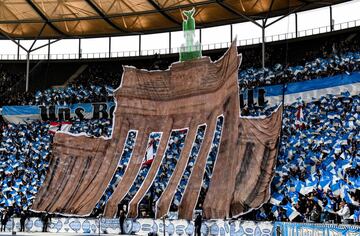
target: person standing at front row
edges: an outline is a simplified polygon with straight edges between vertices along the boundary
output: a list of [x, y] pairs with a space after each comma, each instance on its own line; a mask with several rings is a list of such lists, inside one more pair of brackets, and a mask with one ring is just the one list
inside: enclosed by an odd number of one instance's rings
[[125, 234], [124, 225], [126, 218], [126, 217], [125, 213], [123, 209], [120, 210], [119, 218], [120, 230], [120, 234]]
[[202, 217], [200, 213], [198, 213], [195, 219], [194, 226], [195, 224], [195, 236], [201, 236], [201, 229], [202, 221]]
[[27, 216], [26, 212], [22, 211], [21, 210], [20, 217], [20, 232], [25, 232], [25, 222], [27, 218]]

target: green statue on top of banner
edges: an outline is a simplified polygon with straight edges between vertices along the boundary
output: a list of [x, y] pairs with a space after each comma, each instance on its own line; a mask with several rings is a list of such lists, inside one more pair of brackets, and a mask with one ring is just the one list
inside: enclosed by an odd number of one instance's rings
[[195, 40], [195, 20], [194, 18], [195, 8], [191, 8], [193, 9], [187, 11], [183, 11], [182, 13], [185, 17], [182, 24], [183, 28], [184, 36], [185, 40], [185, 44], [182, 44], [180, 50], [180, 61], [186, 61], [196, 59], [201, 57], [202, 55], [201, 50], [201, 46], [199, 42]]

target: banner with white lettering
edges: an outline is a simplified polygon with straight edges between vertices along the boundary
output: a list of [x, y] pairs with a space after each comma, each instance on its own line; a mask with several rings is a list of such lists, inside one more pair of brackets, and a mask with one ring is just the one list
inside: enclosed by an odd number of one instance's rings
[[326, 224], [327, 223], [321, 224], [297, 223], [276, 222], [274, 224], [274, 235], [291, 236], [359, 236], [360, 227], [355, 225], [350, 225], [342, 224], [344, 225]]
[[5, 121], [12, 123], [26, 123], [31, 122], [35, 120], [50, 121], [69, 121], [75, 119], [93, 119], [108, 118], [112, 119], [113, 112], [115, 108], [115, 102], [109, 102], [107, 103], [94, 103], [74, 104], [66, 106], [24, 106], [4, 106], [2, 109], [2, 115]]

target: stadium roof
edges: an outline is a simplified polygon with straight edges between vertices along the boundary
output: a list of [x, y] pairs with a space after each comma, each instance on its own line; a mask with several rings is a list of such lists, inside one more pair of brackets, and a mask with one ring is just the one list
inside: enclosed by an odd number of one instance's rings
[[9, 37], [19, 39], [27, 38], [31, 39], [38, 38], [61, 38], [94, 37], [137, 34], [163, 32], [181, 30], [182, 15], [180, 10], [187, 10], [193, 7], [197, 9], [195, 16], [197, 27], [206, 27], [248, 21], [250, 16], [253, 19], [258, 19], [286, 14], [287, 13], [320, 7], [346, 1], [336, 0], [321, 1], [307, 0], [0, 0], [0, 37]]

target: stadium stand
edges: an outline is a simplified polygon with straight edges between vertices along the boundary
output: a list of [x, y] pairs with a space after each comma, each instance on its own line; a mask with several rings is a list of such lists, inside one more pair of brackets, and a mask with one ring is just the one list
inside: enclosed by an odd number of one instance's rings
[[[272, 199], [269, 204], [255, 213], [244, 216], [244, 219], [268, 220], [270, 219], [304, 221], [310, 222], [339, 221], [339, 217], [333, 213], [339, 210], [340, 201], [345, 201], [349, 206], [352, 213], [359, 214], [356, 205], [360, 200], [358, 187], [359, 169], [359, 125], [358, 121], [359, 107], [359, 96], [345, 93], [338, 96], [328, 95], [308, 103], [300, 100], [284, 108], [282, 138], [275, 177], [272, 184]], [[48, 133], [50, 123], [37, 123], [17, 125], [2, 123], [1, 157], [6, 162], [3, 166], [2, 183], [3, 189], [8, 189], [9, 193], [5, 194], [0, 204], [4, 209], [13, 206], [14, 208], [27, 209], [44, 179], [51, 148], [52, 135]], [[341, 47], [337, 49], [333, 45], [332, 52], [325, 57], [306, 62], [302, 65], [285, 67], [279, 64], [274, 65], [273, 70], [248, 68], [239, 70], [239, 84], [241, 88], [251, 88], [255, 86], [302, 81], [344, 73], [349, 74], [360, 69], [360, 55], [356, 43], [350, 48], [340, 42]], [[49, 89], [37, 92], [32, 99], [27, 100], [28, 104], [48, 105], [52, 104], [61, 105], [83, 102], [97, 102], [112, 100], [112, 91], [120, 82], [120, 74], [104, 73], [99, 66], [91, 66], [72, 84], [64, 89]], [[71, 120], [70, 133], [77, 134], [85, 133], [91, 136], [111, 136], [112, 119], [88, 120]], [[265, 106], [256, 106], [242, 108], [242, 116], [269, 115], [277, 106]], [[189, 169], [185, 172], [177, 191], [171, 205], [171, 210], [176, 210], [188, 178], [191, 173], [191, 165], [187, 165]], [[107, 201], [118, 181], [113, 179], [97, 208]], [[141, 207], [141, 216], [154, 216], [154, 210], [148, 207]], [[299, 126], [296, 115], [300, 109], [306, 119]], [[155, 192], [162, 191], [161, 182], [157, 181], [151, 188]], [[9, 77], [8, 73], [2, 73], [2, 83], [8, 85]], [[140, 206], [146, 206], [151, 192], [148, 192]], [[319, 211], [317, 220], [311, 219], [313, 209]], [[35, 166], [30, 173], [24, 173], [24, 166]], [[346, 186], [343, 192], [334, 195], [338, 186]], [[143, 179], [147, 169], [146, 164], [140, 173], [140, 178]], [[300, 215], [289, 219], [294, 208]], [[160, 167], [170, 171], [172, 165], [168, 163]], [[24, 136], [20, 142], [11, 141], [20, 135]], [[204, 176], [204, 190], [208, 184], [206, 181], [209, 169]], [[32, 151], [22, 154], [25, 148], [30, 146]], [[335, 163], [332, 170], [328, 170], [329, 163]], [[301, 187], [306, 187], [307, 192], [300, 192]], [[39, 156], [39, 149], [47, 153]], [[331, 147], [335, 147], [335, 151], [327, 152]], [[196, 159], [196, 148], [192, 156]], [[201, 207], [201, 193], [198, 205]], [[274, 214], [267, 214], [269, 208]], [[14, 104], [24, 104], [23, 100]], [[204, 131], [203, 126], [199, 139]], [[152, 201], [157, 199], [155, 194]], [[15, 80], [16, 75], [11, 77]], [[129, 154], [124, 154], [129, 158]]]
[[[318, 79], [351, 77], [360, 75], [360, 34], [358, 28], [345, 32], [325, 34], [317, 37], [269, 44], [266, 49], [266, 67], [261, 69], [260, 46], [239, 47], [243, 62], [238, 72], [240, 118], [249, 123], [262, 120], [267, 122], [281, 112], [281, 133], [278, 143], [257, 139], [266, 148], [254, 148], [254, 143], [242, 143], [250, 138], [240, 122], [230, 127], [226, 125], [227, 115], [212, 114], [216, 119], [211, 130], [205, 123], [192, 130], [184, 126], [180, 129], [169, 129], [165, 142], [163, 132], [147, 132], [133, 129], [139, 122], [143, 128], [150, 124], [164, 122], [163, 117], [141, 123], [138, 118], [132, 124], [130, 120], [131, 113], [120, 121], [130, 130], [118, 136], [120, 129], [112, 115], [73, 117], [69, 118], [60, 116], [41, 121], [25, 122], [17, 124], [6, 121], [6, 116], [0, 118], [0, 211], [6, 222], [13, 215], [43, 216], [46, 211], [55, 212], [54, 216], [65, 217], [77, 215], [95, 217], [119, 217], [121, 209], [126, 211], [129, 217], [154, 218], [166, 217], [191, 219], [193, 212], [202, 211], [205, 216], [223, 216], [225, 211], [239, 220], [311, 223], [327, 223], [360, 224], [360, 97], [359, 88], [342, 89], [323, 92], [316, 98], [306, 99], [299, 95], [294, 103], [286, 101], [285, 91], [289, 85]], [[171, 63], [177, 60], [177, 55], [162, 56], [156, 55], [154, 57], [129, 59], [76, 62], [70, 71], [86, 64], [86, 69], [70, 81], [66, 81], [65, 77], [55, 79], [62, 83], [59, 87], [49, 81], [27, 93], [22, 92], [23, 72], [9, 70], [7, 63], [0, 64], [0, 108], [11, 106], [22, 106], [65, 107], [76, 104], [113, 104], [127, 97], [116, 96], [116, 90], [122, 84], [123, 64], [133, 64], [147, 70], [166, 70]], [[223, 193], [225, 203], [219, 200], [220, 191], [231, 184], [221, 182], [221, 187], [210, 189], [213, 180], [220, 182], [215, 170], [227, 167], [216, 166], [223, 132], [240, 131], [233, 140], [227, 135], [224, 144], [235, 140], [245, 151], [240, 163], [249, 166], [251, 161], [257, 162], [259, 168], [270, 177], [272, 166], [250, 158], [254, 153], [263, 151], [264, 162], [276, 155], [277, 159], [270, 188], [264, 187], [262, 176], [255, 176], [262, 181], [255, 182], [254, 189], [262, 187], [263, 201], [250, 202], [258, 192], [233, 186], [232, 193]], [[72, 169], [79, 170], [82, 166], [71, 165], [75, 156], [71, 151], [70, 145], [75, 145], [86, 167], [93, 166], [91, 158], [92, 153], [105, 158], [113, 149], [116, 158], [103, 161], [108, 168], [101, 166], [103, 172], [108, 172], [102, 183], [94, 181], [101, 187], [78, 193], [57, 193], [62, 202], [58, 203], [55, 196], [46, 208], [42, 208], [42, 204], [53, 196], [45, 191], [62, 182], [54, 183], [44, 178], [51, 170], [54, 176], [60, 162], [71, 169], [66, 174], [60, 173], [64, 179], [75, 175]], [[246, 93], [278, 85], [283, 93], [280, 101], [274, 103], [267, 99], [249, 102], [250, 98]], [[252, 181], [246, 178], [252, 170], [246, 171], [241, 167], [236, 167], [239, 172], [231, 171], [232, 176], [239, 182]], [[207, 52], [212, 59], [219, 59], [224, 50]], [[242, 192], [249, 192], [244, 201], [234, 202], [231, 197], [240, 196]], [[66, 159], [51, 159], [66, 149]], [[204, 172], [196, 170], [194, 166], [201, 158]], [[137, 142], [145, 144], [141, 150], [146, 149], [143, 154], [135, 148]], [[221, 204], [226, 210], [220, 212], [211, 204]], [[79, 199], [94, 203], [90, 210]], [[152, 88], [157, 97], [168, 85], [163, 85], [161, 92]], [[134, 167], [130, 176], [125, 175], [129, 166]], [[191, 145], [185, 146], [192, 134], [194, 138]], [[84, 142], [70, 143], [80, 136]], [[195, 179], [199, 189], [194, 188], [190, 182]], [[98, 199], [90, 195], [91, 191], [97, 191]], [[209, 191], [214, 200], [205, 199]], [[218, 106], [227, 107], [230, 99]], [[209, 152], [204, 154], [203, 146], [208, 146]], [[145, 103], [139, 102], [138, 106], [144, 110]], [[171, 119], [177, 120], [181, 115], [172, 115]], [[156, 156], [161, 156], [159, 161], [153, 164]], [[65, 64], [53, 66], [60, 70]], [[279, 152], [268, 150], [271, 145]], [[116, 146], [124, 142], [123, 150]], [[133, 182], [121, 183], [133, 177]], [[358, 80], [350, 85], [359, 86]], [[139, 94], [134, 92], [133, 96], [138, 99]], [[79, 178], [79, 186], [85, 176]], [[194, 209], [184, 209], [193, 205]], [[310, 93], [317, 93], [309, 89]], [[85, 148], [81, 144], [90, 146]]]
[[[347, 203], [353, 215], [358, 215], [360, 178], [359, 139], [359, 95], [350, 96], [348, 91], [337, 96], [329, 94], [311, 102], [306, 103], [300, 100], [286, 107], [283, 116], [282, 138], [275, 176], [272, 183], [272, 196], [270, 210], [262, 210], [254, 215], [252, 219], [274, 219], [284, 221], [313, 222], [340, 222], [339, 216], [334, 213], [339, 212], [341, 200]], [[301, 113], [303, 114], [301, 120], [298, 119]], [[265, 212], [272, 212], [268, 216]], [[319, 212], [314, 214], [313, 210]]]
[[30, 124], [13, 124], [1, 123], [0, 130], [0, 135], [1, 141], [0, 146], [1, 168], [1, 191], [2, 191], [0, 203], [1, 211], [13, 207], [18, 210], [21, 209], [28, 209], [31, 204], [38, 189], [44, 181], [51, 153], [51, 146], [52, 136], [49, 132], [49, 124], [42, 122], [34, 122]]

